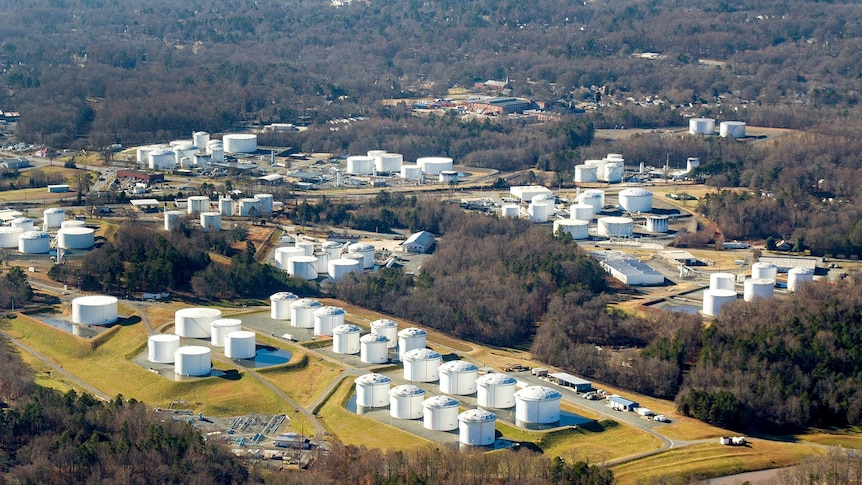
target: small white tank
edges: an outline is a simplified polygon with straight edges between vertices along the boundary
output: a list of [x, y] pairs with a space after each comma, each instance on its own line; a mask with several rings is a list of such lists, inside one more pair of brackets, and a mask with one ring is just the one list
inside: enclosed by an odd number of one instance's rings
[[183, 220], [186, 214], [184, 211], [176, 210], [164, 211], [164, 228], [166, 231], [170, 231], [179, 226]]
[[592, 221], [593, 217], [595, 213], [595, 209], [592, 205], [588, 204], [580, 203], [575, 203], [570, 206], [570, 219], [586, 221]]
[[313, 332], [315, 336], [332, 336], [333, 328], [343, 324], [345, 319], [346, 312], [341, 308], [333, 306], [323, 306], [313, 311]]
[[423, 425], [425, 429], [437, 431], [450, 431], [458, 428], [458, 415], [460, 402], [450, 397], [437, 395], [424, 400], [422, 404], [423, 408]]
[[219, 211], [222, 216], [228, 217], [233, 216], [233, 201], [231, 198], [221, 197], [218, 202]]
[[114, 323], [118, 320], [118, 300], [115, 296], [97, 295], [79, 297], [72, 300], [72, 319], [73, 323], [81, 325], [92, 326], [106, 325]]
[[520, 211], [520, 206], [516, 204], [504, 204], [501, 208], [501, 217], [512, 218], [518, 218]]
[[340, 354], [351, 355], [360, 353], [360, 328], [351, 324], [343, 324], [337, 326], [332, 329], [333, 343], [333, 353]]
[[261, 204], [260, 200], [256, 198], [241, 198], [238, 202], [239, 215], [242, 217], [247, 217], [258, 216], [262, 215], [260, 204]]
[[746, 123], [739, 121], [724, 121], [720, 123], [720, 130], [719, 134], [721, 137], [746, 138]]
[[198, 131], [193, 133], [192, 143], [198, 147], [206, 147], [210, 141], [210, 133], [203, 131]]
[[433, 382], [439, 380], [439, 367], [442, 361], [442, 357], [438, 352], [425, 348], [420, 348], [411, 350], [405, 353], [403, 360], [404, 370], [404, 379], [414, 382]]
[[364, 363], [381, 364], [388, 362], [388, 339], [382, 335], [372, 333], [364, 335], [360, 339], [360, 361]]
[[[321, 249], [329, 254], [329, 258], [328, 261], [335, 260], [341, 258], [341, 254], [344, 246], [342, 243], [335, 241], [327, 241], [321, 244]], [[328, 262], [326, 267], [328, 268]]]
[[715, 317], [719, 316], [721, 307], [728, 303], [735, 301], [737, 299], [737, 295], [734, 290], [722, 289], [707, 289], [703, 295], [703, 315]]
[[355, 381], [355, 388], [357, 396], [356, 403], [358, 407], [369, 408], [375, 408], [384, 407], [389, 404], [389, 394], [391, 383], [391, 379], [384, 375], [373, 373], [369, 373], [358, 377]]
[[290, 320], [291, 314], [291, 303], [299, 299], [295, 294], [288, 292], [278, 292], [270, 296], [271, 306], [271, 318], [275, 320]]
[[262, 194], [264, 193], [253, 196], [260, 201], [260, 208], [262, 214], [270, 214], [273, 212], [274, 198], [272, 194]]
[[284, 270], [288, 270], [288, 262], [291, 258], [301, 256], [306, 256], [304, 249], [292, 246], [283, 246], [275, 248], [274, 259], [276, 268]]
[[42, 254], [50, 252], [51, 237], [48, 233], [41, 231], [27, 231], [19, 234], [18, 239], [19, 244], [18, 247], [20, 253], [25, 254]]
[[20, 217], [13, 219], [10, 223], [10, 227], [19, 229], [22, 233], [23, 232], [33, 231], [35, 227], [34, 222], [32, 219], [25, 217]]
[[514, 396], [516, 389], [517, 382], [515, 378], [505, 374], [499, 373], [490, 373], [477, 378], [476, 384], [477, 388], [477, 402], [480, 407], [487, 408], [496, 408], [501, 409], [510, 408], [515, 405], [515, 400]]
[[65, 220], [65, 211], [61, 208], [48, 208], [43, 211], [43, 218], [44, 228], [47, 232], [47, 230], [53, 228], [59, 228]]
[[691, 118], [689, 121], [689, 133], [693, 135], [714, 135], [715, 129], [715, 119], [711, 118]]
[[619, 205], [624, 211], [631, 212], [648, 212], [652, 211], [652, 203], [653, 193], [645, 189], [635, 187], [622, 190], [619, 194]]
[[210, 201], [209, 197], [205, 196], [189, 196], [188, 199], [188, 203], [187, 210], [189, 215], [198, 215], [204, 212], [208, 212], [210, 208]]
[[57, 247], [65, 249], [89, 249], [94, 247], [95, 241], [95, 230], [87, 227], [73, 227], [69, 228], [61, 228], [57, 233]]
[[757, 262], [752, 265], [752, 279], [770, 279], [775, 281], [777, 277], [777, 268], [775, 264], [770, 262]]
[[200, 213], [200, 222], [201, 226], [204, 231], [215, 231], [213, 232], [221, 231], [222, 227], [222, 216], [220, 212], [216, 212], [204, 212]]
[[620, 183], [622, 180], [624, 172], [624, 163], [621, 161], [607, 161], [602, 167], [602, 180], [611, 183]]
[[211, 345], [215, 347], [225, 347], [225, 339], [228, 334], [241, 330], [242, 320], [231, 318], [221, 318], [212, 321], [210, 325], [211, 331]]
[[794, 292], [800, 289], [801, 284], [814, 281], [814, 275], [813, 271], [807, 268], [792, 268], [788, 270], [787, 287], [789, 291]]
[[483, 409], [472, 409], [464, 412], [458, 415], [459, 425], [459, 443], [471, 446], [488, 446], [493, 445], [496, 440], [496, 434], [495, 425], [497, 417], [494, 413]]
[[175, 353], [174, 361], [175, 365], [174, 370], [175, 374], [185, 376], [206, 376], [210, 374], [211, 370], [211, 351], [208, 347], [200, 346], [185, 346], [177, 349]]
[[256, 353], [256, 333], [249, 331], [234, 331], [226, 335], [225, 340], [225, 357], [233, 359], [251, 359], [255, 357]]
[[19, 248], [19, 237], [24, 231], [19, 228], [16, 228], [4, 226], [5, 227], [0, 227], [0, 248]]
[[559, 422], [560, 418], [560, 402], [562, 395], [559, 391], [545, 386], [528, 386], [515, 393], [516, 413], [516, 423], [522, 423], [526, 425], [537, 424], [550, 424]]
[[355, 254], [361, 254], [363, 257], [363, 269], [371, 269], [374, 265], [374, 259], [375, 249], [374, 244], [358, 242], [348, 246], [348, 253]]
[[70, 228], [77, 228], [86, 227], [86, 221], [82, 220], [66, 220], [61, 223], [61, 229]]
[[180, 339], [177, 335], [167, 334], [152, 335], [148, 339], [148, 362], [167, 364], [174, 363], [175, 353], [179, 347], [180, 343]]
[[173, 150], [162, 148], [158, 148], [148, 153], [148, 168], [152, 170], [173, 170], [176, 166], [176, 155]]
[[351, 174], [360, 175], [372, 175], [374, 171], [374, 159], [372, 156], [362, 155], [355, 155], [353, 156], [348, 156], [346, 163], [346, 172]]
[[728, 273], [714, 273], [710, 275], [710, 284], [709, 288], [713, 290], [730, 290], [735, 291], [735, 275]]
[[667, 233], [669, 230], [669, 217], [665, 215], [648, 215], [646, 218], [646, 231], [653, 233]]
[[398, 419], [418, 419], [422, 417], [422, 404], [425, 394], [424, 390], [414, 385], [406, 384], [394, 387], [389, 391], [390, 413], [390, 417]]
[[316, 267], [317, 259], [313, 256], [295, 256], [288, 259], [287, 271], [289, 275], [308, 281], [313, 280], [317, 278], [317, 271]]
[[362, 273], [361, 264], [358, 260], [345, 258], [340, 258], [338, 259], [330, 259], [328, 263], [328, 276], [337, 282], [350, 273]]
[[222, 317], [222, 311], [212, 308], [183, 308], [175, 312], [175, 334], [181, 337], [194, 338], [210, 338], [211, 322]]
[[412, 164], [404, 164], [401, 168], [401, 178], [406, 179], [416, 180], [422, 178], [422, 173], [421, 169], [418, 165]]
[[313, 329], [314, 326], [313, 313], [316, 309], [321, 307], [322, 305], [318, 300], [303, 298], [293, 301], [291, 304], [291, 326], [299, 328], [308, 328]]
[[578, 203], [589, 205], [593, 207], [593, 214], [599, 214], [603, 208], [604, 204], [604, 200], [603, 191], [593, 190], [588, 190], [581, 193], [578, 198]]
[[318, 274], [323, 273], [328, 269], [329, 253], [325, 251], [321, 250], [315, 252], [313, 256], [316, 258], [315, 268], [316, 267]]
[[457, 183], [458, 179], [458, 171], [441, 171], [438, 176], [438, 182], [446, 184], [453, 183]]
[[748, 302], [752, 301], [756, 298], [768, 299], [774, 297], [774, 285], [775, 281], [770, 279], [759, 279], [749, 278], [744, 281], [744, 288], [743, 299]]
[[529, 221], [536, 223], [543, 223], [547, 222], [548, 218], [553, 214], [554, 210], [553, 202], [545, 199], [541, 199], [539, 200], [534, 200], [529, 204], [528, 209]]
[[563, 234], [567, 234], [571, 235], [572, 239], [579, 240], [587, 239], [589, 236], [589, 222], [585, 220], [571, 219], [558, 219], [553, 222], [553, 233], [558, 236]]
[[461, 360], [454, 360], [440, 365], [439, 369], [440, 393], [459, 395], [468, 395], [476, 392], [476, 383], [478, 371], [478, 367], [471, 363]]
[[295, 247], [303, 250], [303, 254], [306, 256], [313, 256], [315, 251], [315, 244], [313, 241], [301, 240], [296, 240]]
[[407, 352], [416, 349], [422, 349], [426, 347], [427, 334], [424, 330], [413, 327], [406, 328], [398, 332], [398, 345], [399, 359], [403, 360]]
[[396, 348], [398, 345], [398, 323], [390, 319], [378, 319], [370, 323], [371, 333], [384, 336], [387, 340], [387, 348]]
[[400, 173], [403, 162], [403, 157], [401, 154], [389, 153], [385, 153], [374, 156], [375, 161], [374, 162], [376, 173]]

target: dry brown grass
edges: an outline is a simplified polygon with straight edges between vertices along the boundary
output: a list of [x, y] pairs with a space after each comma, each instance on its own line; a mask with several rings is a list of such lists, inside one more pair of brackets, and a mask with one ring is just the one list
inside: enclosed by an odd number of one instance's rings
[[313, 403], [323, 392], [345, 369], [329, 361], [304, 351], [297, 351], [292, 357], [288, 365], [262, 370], [258, 373], [264, 376], [302, 406], [306, 407]]

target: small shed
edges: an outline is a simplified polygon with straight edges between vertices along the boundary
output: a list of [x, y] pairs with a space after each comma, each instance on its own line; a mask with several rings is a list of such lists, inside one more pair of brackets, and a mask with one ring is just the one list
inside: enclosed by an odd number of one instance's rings
[[559, 385], [573, 388], [577, 392], [582, 393], [592, 391], [593, 387], [590, 381], [585, 380], [564, 372], [554, 373], [548, 374], [548, 378]]
[[432, 233], [425, 231], [421, 231], [411, 235], [402, 245], [403, 251], [409, 253], [415, 253], [419, 254], [428, 252], [435, 244], [435, 237]]
[[635, 408], [640, 407], [639, 403], [617, 396], [613, 396], [608, 399], [610, 407], [615, 410], [621, 411], [634, 412]]

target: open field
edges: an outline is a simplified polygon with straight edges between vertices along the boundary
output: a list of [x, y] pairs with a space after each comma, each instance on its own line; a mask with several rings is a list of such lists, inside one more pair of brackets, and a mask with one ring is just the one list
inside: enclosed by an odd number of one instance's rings
[[259, 370], [259, 374], [264, 376], [305, 408], [313, 403], [316, 398], [321, 395], [328, 385], [345, 370], [329, 361], [302, 351], [296, 351], [292, 357], [290, 363], [270, 369]]

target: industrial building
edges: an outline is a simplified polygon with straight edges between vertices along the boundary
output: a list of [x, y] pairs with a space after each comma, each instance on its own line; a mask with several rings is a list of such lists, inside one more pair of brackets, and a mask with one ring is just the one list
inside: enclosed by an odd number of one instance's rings
[[421, 231], [413, 234], [402, 244], [402, 250], [407, 253], [412, 253], [419, 254], [426, 253], [435, 245], [435, 237], [432, 233], [425, 231]]
[[634, 412], [635, 408], [640, 407], [639, 403], [623, 398], [619, 396], [612, 396], [608, 399], [609, 405], [612, 409], [620, 411]]
[[481, 98], [476, 100], [470, 101], [466, 104], [467, 109], [476, 113], [490, 115], [488, 114], [505, 115], [519, 113], [523, 113], [524, 111], [534, 107], [534, 103], [529, 100], [520, 98], [508, 97], [495, 97], [491, 98]]
[[30, 163], [27, 159], [18, 157], [20, 158], [16, 158], [4, 160], [0, 160], [0, 167], [10, 169], [17, 169], [29, 167]]
[[664, 284], [664, 276], [660, 273], [648, 265], [631, 256], [626, 256], [621, 253], [616, 253], [612, 255], [603, 254], [598, 254], [601, 267], [615, 278], [625, 284], [632, 286], [656, 286]]
[[280, 174], [269, 174], [264, 176], [258, 177], [257, 181], [258, 185], [265, 185], [272, 186], [281, 185], [284, 180], [284, 176]]
[[812, 270], [812, 271], [816, 269], [819, 260], [815, 258], [804, 258], [782, 257], [762, 256], [758, 258], [758, 262], [763, 263], [770, 263], [774, 265], [778, 272], [784, 273], [793, 268], [803, 268]]
[[548, 196], [552, 195], [551, 190], [543, 186], [532, 185], [530, 186], [514, 186], [510, 187], [510, 194], [517, 198], [522, 202], [531, 202], [535, 196], [542, 195]]
[[572, 388], [577, 392], [582, 393], [592, 391], [593, 387], [591, 382], [577, 377], [573, 375], [563, 372], [554, 373], [548, 374], [549, 379], [559, 385]]

